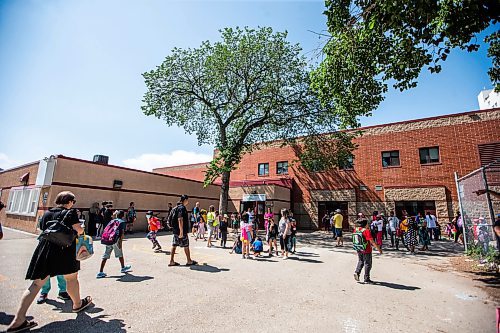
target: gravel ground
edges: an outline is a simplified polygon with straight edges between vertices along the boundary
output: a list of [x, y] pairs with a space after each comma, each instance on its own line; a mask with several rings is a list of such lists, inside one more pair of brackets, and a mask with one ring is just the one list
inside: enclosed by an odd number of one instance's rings
[[[153, 254], [150, 242], [140, 234], [135, 234], [124, 242], [125, 261], [134, 268], [129, 274], [120, 274], [118, 260], [112, 258], [107, 264], [108, 277], [100, 280], [95, 279], [104, 247], [97, 243], [95, 256], [81, 264], [80, 279], [82, 295], [93, 295], [95, 306], [84, 313], [77, 315], [70, 312], [71, 304], [55, 298], [57, 290], [50, 292], [51, 301], [42, 305], [33, 304], [28, 312], [39, 324], [35, 332], [274, 332], [282, 331], [337, 332], [355, 333], [360, 332], [495, 332], [495, 302], [473, 280], [453, 270], [449, 259], [460, 256], [460, 248], [449, 242], [434, 242], [429, 252], [412, 256], [396, 251], [388, 251], [382, 255], [374, 255], [372, 277], [377, 285], [366, 285], [355, 282], [352, 275], [357, 259], [348, 242], [343, 248], [335, 248], [330, 236], [318, 232], [299, 234], [298, 252], [287, 261], [276, 257], [245, 260], [239, 255], [230, 255], [228, 249], [207, 248], [205, 243], [191, 239], [192, 257], [201, 264], [193, 267], [167, 267], [172, 236], [164, 234], [157, 237], [166, 251]], [[34, 248], [37, 242], [34, 236], [5, 229], [5, 238], [0, 243], [0, 330], [4, 330], [12, 318], [22, 293], [29, 283], [23, 279]], [[181, 264], [185, 263], [184, 253], [179, 249], [176, 258]]]

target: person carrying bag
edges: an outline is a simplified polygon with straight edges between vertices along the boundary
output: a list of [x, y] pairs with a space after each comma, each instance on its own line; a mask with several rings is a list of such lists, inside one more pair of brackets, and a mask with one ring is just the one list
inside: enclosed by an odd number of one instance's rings
[[45, 222], [41, 226], [42, 232], [39, 237], [39, 240], [43, 239], [48, 241], [58, 246], [64, 247], [68, 247], [72, 245], [76, 238], [76, 232], [65, 224], [68, 214], [71, 210], [67, 210], [60, 213], [58, 217], [52, 220]]

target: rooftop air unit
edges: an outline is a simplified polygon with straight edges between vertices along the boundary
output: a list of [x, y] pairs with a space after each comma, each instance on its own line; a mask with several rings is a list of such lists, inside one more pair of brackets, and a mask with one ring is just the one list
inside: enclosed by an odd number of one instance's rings
[[108, 156], [100, 155], [94, 155], [93, 160], [93, 162], [98, 164], [107, 165], [108, 163], [109, 158]]

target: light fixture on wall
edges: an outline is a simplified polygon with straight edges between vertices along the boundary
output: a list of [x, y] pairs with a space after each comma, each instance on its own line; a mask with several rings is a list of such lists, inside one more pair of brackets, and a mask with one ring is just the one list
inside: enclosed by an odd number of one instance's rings
[[114, 189], [118, 189], [122, 188], [123, 184], [123, 181], [119, 180], [114, 180], [113, 183], [113, 187]]

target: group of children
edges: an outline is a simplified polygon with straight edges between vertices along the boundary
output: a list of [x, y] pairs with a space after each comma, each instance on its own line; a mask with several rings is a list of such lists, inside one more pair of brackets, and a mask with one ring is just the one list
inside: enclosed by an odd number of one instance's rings
[[[277, 257], [279, 254], [277, 242], [279, 238], [283, 258], [287, 258], [289, 252], [295, 253], [296, 245], [296, 240], [297, 224], [291, 213], [286, 209], [282, 211], [282, 216], [278, 225], [274, 220], [274, 215], [271, 211], [270, 207], [264, 215], [264, 225], [266, 236], [266, 241], [269, 247], [268, 254], [270, 258], [274, 252]], [[264, 243], [261, 237], [257, 237], [255, 223], [251, 222], [252, 215], [246, 212], [241, 216], [240, 231], [235, 241], [232, 249], [230, 253], [242, 254], [242, 258], [251, 259], [250, 254], [252, 251], [255, 257], [260, 257], [264, 250]]]

